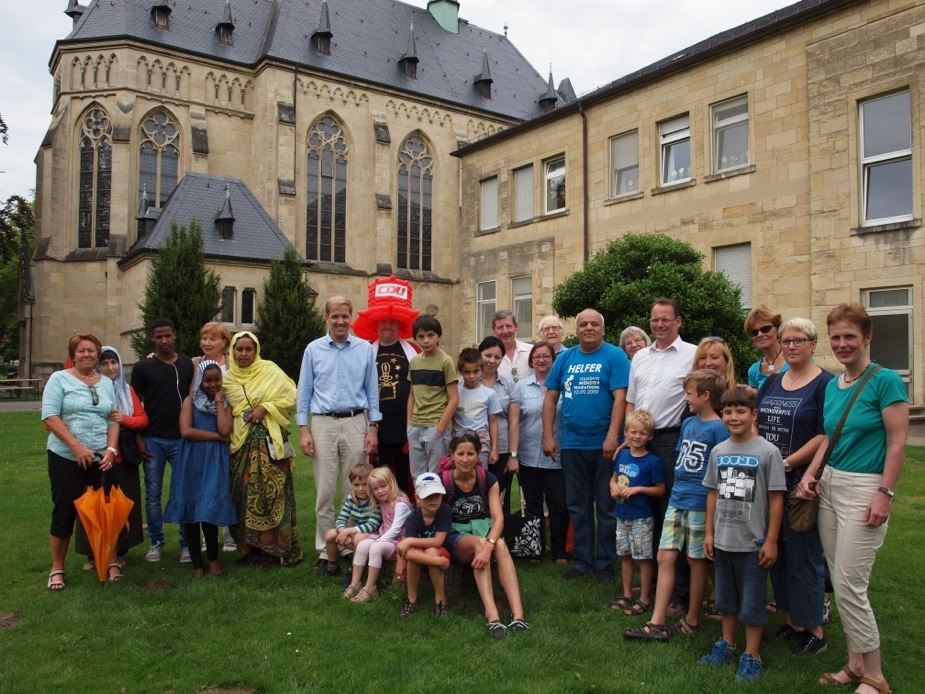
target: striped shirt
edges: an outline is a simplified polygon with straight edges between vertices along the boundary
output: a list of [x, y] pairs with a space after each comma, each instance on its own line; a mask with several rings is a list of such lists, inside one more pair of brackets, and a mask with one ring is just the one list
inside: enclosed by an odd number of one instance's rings
[[355, 501], [352, 495], [348, 495], [343, 502], [341, 510], [335, 521], [335, 529], [340, 530], [351, 526], [356, 528], [358, 533], [370, 534], [378, 530], [382, 522], [382, 517], [378, 508], [372, 504], [370, 499]]

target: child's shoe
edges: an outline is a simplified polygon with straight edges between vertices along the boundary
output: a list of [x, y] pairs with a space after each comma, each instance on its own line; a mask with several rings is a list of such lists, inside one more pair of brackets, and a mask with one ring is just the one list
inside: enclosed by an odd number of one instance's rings
[[327, 562], [325, 567], [320, 573], [321, 576], [326, 577], [335, 577], [341, 575], [342, 571], [338, 563]]
[[507, 627], [501, 622], [496, 620], [488, 623], [488, 629], [492, 637], [498, 640], [506, 639], [507, 633]]
[[407, 599], [405, 599], [401, 610], [399, 615], [400, 619], [405, 620], [409, 619], [413, 614], [418, 604], [417, 602], [413, 602]]
[[434, 608], [434, 615], [438, 617], [444, 617], [448, 616], [449, 607], [447, 601], [436, 602]]
[[758, 678], [762, 672], [762, 667], [760, 657], [753, 656], [747, 653], [743, 653], [740, 658], [738, 668], [735, 676], [737, 680], [745, 682], [751, 682]]
[[520, 635], [525, 633], [529, 629], [529, 625], [525, 621], [521, 619], [513, 619], [511, 623], [507, 627], [508, 631], [516, 635]]
[[728, 644], [725, 640], [721, 639], [715, 643], [711, 652], [700, 658], [698, 662], [702, 665], [715, 667], [724, 665], [733, 661], [737, 655], [736, 649]]

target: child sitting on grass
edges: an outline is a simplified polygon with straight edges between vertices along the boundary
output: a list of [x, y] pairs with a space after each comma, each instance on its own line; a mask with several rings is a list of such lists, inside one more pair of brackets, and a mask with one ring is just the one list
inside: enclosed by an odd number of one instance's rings
[[405, 537], [398, 545], [398, 555], [407, 562], [406, 574], [407, 596], [400, 613], [400, 619], [409, 619], [418, 605], [418, 590], [422, 569], [426, 566], [434, 588], [435, 600], [434, 614], [439, 617], [447, 616], [448, 612], [445, 590], [444, 572], [450, 565], [450, 554], [443, 546], [448, 534], [452, 529], [452, 509], [443, 501], [446, 491], [438, 475], [434, 473], [424, 473], [415, 480], [415, 491], [417, 499], [417, 507], [405, 523]]
[[[343, 598], [350, 598], [352, 602], [363, 603], [371, 600], [378, 596], [377, 583], [384, 561], [395, 558], [398, 544], [403, 537], [404, 525], [412, 510], [408, 497], [401, 491], [391, 470], [386, 467], [378, 467], [369, 473], [367, 482], [369, 494], [378, 505], [382, 518], [382, 523], [378, 532], [371, 534], [355, 546], [351, 583], [343, 594]], [[367, 583], [361, 587], [362, 574], [368, 561]], [[403, 573], [403, 569], [396, 567], [396, 575]]]
[[380, 511], [376, 504], [370, 500], [367, 484], [369, 474], [373, 471], [373, 467], [367, 463], [358, 463], [351, 468], [348, 476], [353, 490], [343, 501], [341, 510], [335, 521], [335, 527], [325, 534], [328, 562], [320, 574], [331, 577], [340, 575], [341, 571], [338, 559], [340, 549], [355, 550], [357, 544], [380, 528], [382, 517]]
[[757, 416], [754, 395], [744, 389], [734, 388], [724, 394], [722, 400], [722, 419], [730, 433], [730, 438], [713, 449], [703, 484], [708, 490], [704, 551], [707, 557], [715, 561], [716, 593], [715, 609], [722, 615], [722, 636], [711, 652], [698, 660], [702, 665], [719, 666], [734, 660], [737, 654], [735, 645], [738, 620], [745, 624], [745, 648], [739, 659], [736, 679], [747, 682], [755, 680], [763, 672], [759, 651], [764, 625], [768, 620], [765, 604], [768, 570], [776, 561], [778, 554], [778, 535], [783, 515], [786, 482], [782, 457], [778, 448], [754, 432]]
[[[611, 604], [611, 609], [620, 610], [627, 616], [639, 616], [651, 611], [651, 590], [653, 574], [653, 532], [654, 520], [650, 498], [664, 496], [665, 488], [661, 459], [647, 450], [647, 443], [654, 437], [655, 421], [649, 410], [639, 409], [626, 416], [625, 427], [626, 447], [620, 450], [614, 463], [614, 472], [610, 482], [610, 494], [617, 502], [615, 513], [617, 520], [616, 544], [618, 554], [621, 558], [623, 595]], [[633, 600], [634, 561], [638, 563], [640, 579], [640, 599]]]

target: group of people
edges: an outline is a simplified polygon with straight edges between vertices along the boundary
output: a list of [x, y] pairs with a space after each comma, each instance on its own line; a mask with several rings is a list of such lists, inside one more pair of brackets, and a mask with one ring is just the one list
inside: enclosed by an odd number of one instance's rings
[[[827, 317], [830, 347], [846, 371], [836, 377], [813, 362], [819, 336], [812, 322], [760, 308], [750, 312], [744, 327], [763, 356], [748, 370], [748, 383], [737, 384], [731, 352], [721, 336], [690, 344], [680, 337], [682, 319], [679, 304], [665, 297], [653, 302], [648, 331], [629, 326], [616, 346], [605, 342], [604, 318], [591, 308], [575, 317], [576, 346], [563, 348], [564, 326], [556, 316], [544, 317], [533, 344], [518, 339], [517, 319], [509, 310], [494, 315], [492, 335], [454, 360], [440, 348], [442, 329], [437, 318], [412, 311], [410, 285], [393, 277], [372, 282], [367, 309], [356, 314], [346, 297], [331, 297], [324, 308], [328, 332], [305, 349], [298, 385], [261, 355], [258, 338], [247, 331], [231, 337], [220, 323], [207, 324], [201, 332], [203, 356], [195, 361], [174, 352], [175, 329], [166, 318], [150, 326], [156, 353], [135, 365], [129, 387], [117, 352], [86, 333], [74, 335], [68, 348], [74, 367], [51, 376], [43, 400], [53, 501], [50, 590], [64, 588], [64, 560], [76, 516], [73, 501], [87, 487], [125, 479], [127, 444], [134, 441], [143, 471], [151, 561], [161, 559], [164, 520], [181, 524], [180, 540], [201, 576], [200, 531], [210, 572], [220, 573], [218, 527], [227, 526], [248, 563], [293, 565], [303, 559], [296, 530], [289, 420], [295, 414], [300, 450], [312, 458], [316, 492], [316, 569], [324, 575], [340, 575], [340, 556], [352, 557], [344, 597], [360, 603], [375, 598], [381, 566], [391, 559], [408, 592], [400, 617], [409, 619], [418, 605], [418, 583], [425, 566], [433, 579], [436, 615], [448, 612], [441, 574], [451, 562], [472, 566], [492, 637], [527, 631], [515, 566], [501, 534], [515, 474], [528, 512], [542, 519], [545, 550], [561, 565], [572, 555], [567, 581], [590, 575], [610, 585], [620, 556], [622, 592], [611, 606], [629, 615], [650, 615], [644, 625], [627, 630], [626, 638], [661, 641], [699, 632], [708, 583], [712, 577], [711, 611], [723, 621], [722, 638], [700, 662], [716, 666], [738, 658], [738, 679], [752, 680], [762, 672], [758, 647], [767, 618], [765, 582], [770, 571], [775, 606], [786, 618], [774, 638], [789, 641], [792, 654], [810, 655], [825, 650], [826, 580], [831, 580], [848, 642], [849, 662], [840, 672], [823, 674], [820, 683], [856, 683], [859, 693], [889, 691], [881, 667], [876, 623], [866, 593], [873, 562], [885, 534], [908, 427], [908, 395], [898, 374], [870, 364], [871, 320], [859, 304], [839, 305]], [[794, 530], [787, 521], [791, 500], [818, 501], [818, 521], [810, 529]], [[492, 562], [511, 609], [511, 620], [501, 620], [492, 592]], [[167, 460], [174, 466], [168, 507], [161, 518], [161, 489]], [[106, 558], [110, 580], [120, 579], [122, 545]], [[744, 648], [735, 648], [738, 620], [745, 625]], [[636, 567], [641, 575], [638, 599], [632, 590]], [[335, 519], [338, 485], [345, 502]]]

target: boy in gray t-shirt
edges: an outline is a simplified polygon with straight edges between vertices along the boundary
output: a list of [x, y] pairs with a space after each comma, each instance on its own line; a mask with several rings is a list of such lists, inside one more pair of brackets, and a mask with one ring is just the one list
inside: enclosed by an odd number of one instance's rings
[[708, 489], [704, 550], [707, 557], [715, 561], [716, 611], [722, 615], [722, 636], [711, 652], [700, 659], [702, 665], [716, 666], [731, 662], [737, 655], [735, 642], [738, 620], [745, 625], [746, 642], [735, 677], [741, 681], [753, 681], [762, 673], [759, 648], [767, 615], [765, 608], [767, 573], [778, 557], [777, 542], [783, 514], [786, 483], [783, 462], [779, 449], [756, 434], [753, 428], [757, 419], [754, 398], [746, 389], [733, 387], [722, 396], [722, 418], [730, 433], [730, 438], [714, 447], [703, 483]]

